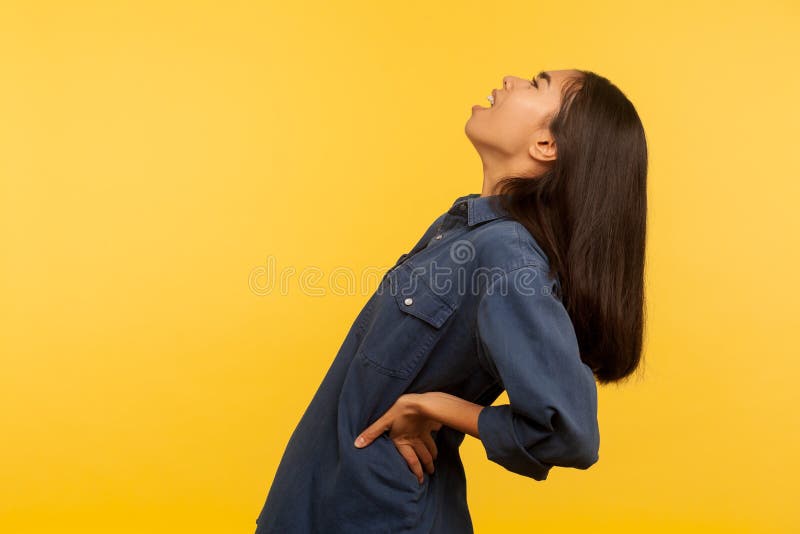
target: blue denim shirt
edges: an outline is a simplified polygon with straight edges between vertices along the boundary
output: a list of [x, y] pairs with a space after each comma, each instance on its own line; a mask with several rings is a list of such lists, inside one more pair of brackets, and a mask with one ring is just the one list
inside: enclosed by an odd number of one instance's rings
[[[466, 435], [446, 426], [433, 433], [438, 452], [433, 475], [426, 474], [421, 486], [386, 432], [362, 450], [353, 445], [358, 434], [386, 412], [403, 393], [442, 391], [485, 406], [478, 416], [478, 431], [488, 459], [511, 472], [542, 482], [553, 466], [586, 469], [598, 461], [599, 438], [596, 383], [591, 368], [581, 361], [574, 328], [560, 299], [560, 280], [548, 278], [548, 259], [532, 235], [490, 198], [474, 193], [460, 197], [430, 225], [416, 245], [398, 258], [357, 316], [332, 363], [289, 440], [257, 522], [256, 533], [471, 533], [473, 529], [467, 505], [465, 474], [458, 449]], [[491, 405], [505, 389], [510, 405]]]

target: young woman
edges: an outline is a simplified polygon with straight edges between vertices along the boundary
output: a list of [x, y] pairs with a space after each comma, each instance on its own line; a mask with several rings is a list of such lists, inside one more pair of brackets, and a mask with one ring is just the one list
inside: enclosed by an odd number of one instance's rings
[[[257, 522], [256, 533], [472, 533], [459, 447], [466, 434], [481, 440], [488, 459], [514, 473], [542, 482], [553, 466], [587, 469], [600, 459], [596, 384], [623, 380], [639, 366], [643, 339], [647, 152], [644, 131], [634, 106], [614, 84], [589, 70], [553, 70], [539, 73], [534, 79], [505, 76], [502, 89], [492, 91], [491, 107], [475, 107], [464, 129], [484, 164], [482, 192], [461, 196], [433, 222], [415, 246], [397, 260], [358, 315], [321, 384], [291, 436]], [[510, 404], [491, 405], [505, 389]]]

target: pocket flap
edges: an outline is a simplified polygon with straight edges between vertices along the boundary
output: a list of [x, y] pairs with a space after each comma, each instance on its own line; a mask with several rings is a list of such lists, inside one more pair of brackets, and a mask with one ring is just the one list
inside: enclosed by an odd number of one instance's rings
[[423, 320], [436, 328], [440, 328], [453, 313], [454, 308], [425, 283], [424, 277], [412, 272], [404, 266], [395, 269], [390, 291], [394, 291], [395, 299], [399, 308], [404, 312]]

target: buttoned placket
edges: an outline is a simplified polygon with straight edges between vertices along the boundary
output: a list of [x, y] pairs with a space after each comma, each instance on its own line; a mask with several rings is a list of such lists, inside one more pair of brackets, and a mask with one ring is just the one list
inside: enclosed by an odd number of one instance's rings
[[438, 228], [435, 236], [431, 241], [432, 243], [436, 241], [441, 241], [450, 230], [460, 225], [457, 220], [454, 224], [447, 224], [453, 221], [454, 216], [455, 218], [464, 217], [463, 221], [461, 224], [465, 226], [467, 221], [467, 201], [463, 200], [448, 211], [448, 215], [442, 222]]
[[[383, 275], [382, 282], [393, 272], [419, 253], [433, 246], [436, 246], [443, 242], [445, 236], [461, 228], [466, 228], [468, 220], [468, 211], [467, 198], [451, 207], [437, 229], [435, 235], [418, 250], [412, 250], [408, 253], [403, 254], [397, 264], [391, 268]], [[413, 300], [407, 299], [412, 301], [404, 303], [409, 306], [413, 304]]]

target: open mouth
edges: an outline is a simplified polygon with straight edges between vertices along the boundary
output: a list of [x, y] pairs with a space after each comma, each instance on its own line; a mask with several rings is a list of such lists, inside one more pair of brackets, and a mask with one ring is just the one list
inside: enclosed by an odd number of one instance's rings
[[496, 104], [496, 90], [492, 90], [491, 94], [487, 95], [487, 97], [486, 97], [489, 102], [489, 106], [474, 105], [472, 109], [474, 110], [479, 109], [489, 109], [495, 106]]

